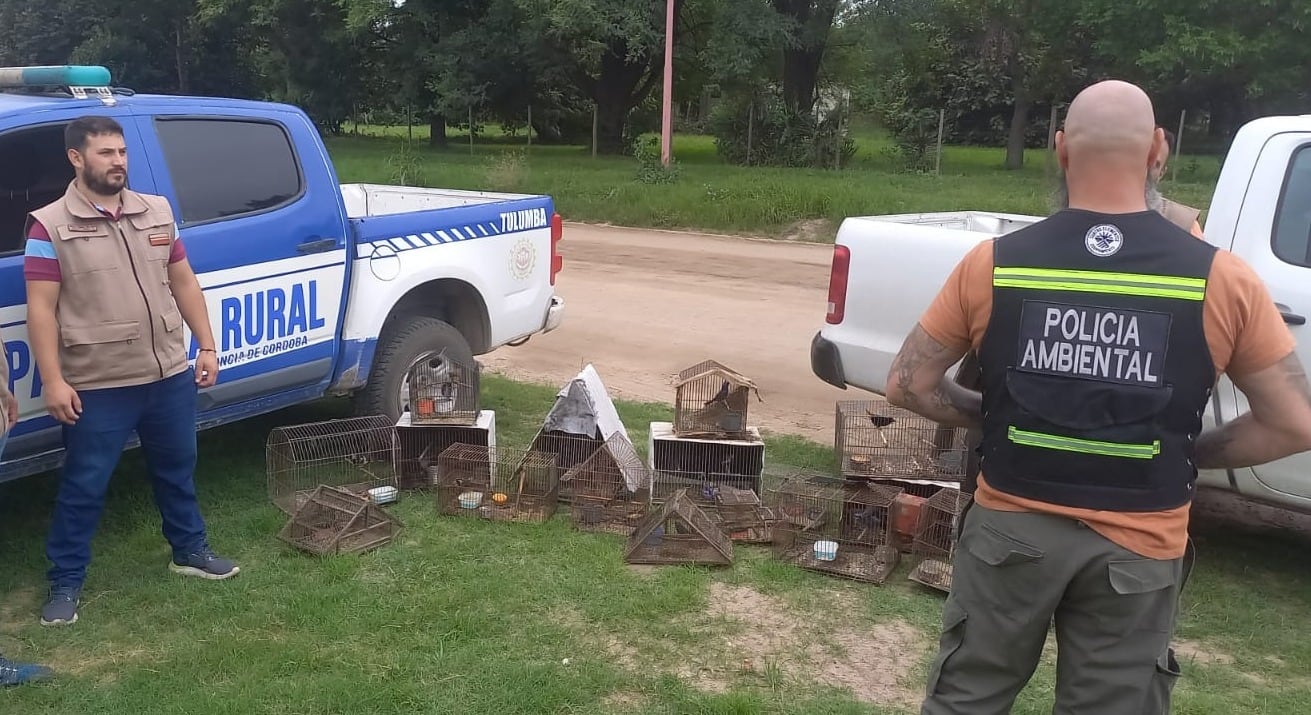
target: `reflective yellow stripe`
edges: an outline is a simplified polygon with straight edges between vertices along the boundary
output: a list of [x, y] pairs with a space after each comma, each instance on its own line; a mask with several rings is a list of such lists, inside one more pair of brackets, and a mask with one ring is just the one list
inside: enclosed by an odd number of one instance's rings
[[1006, 267], [995, 267], [993, 286], [1026, 289], [1072, 291], [1170, 298], [1199, 301], [1204, 299], [1207, 282], [1206, 278], [1192, 278], [1173, 276], [1070, 270]]
[[1104, 456], [1144, 459], [1151, 459], [1160, 453], [1161, 445], [1159, 439], [1149, 444], [1127, 444], [1086, 440], [1042, 433], [1019, 430], [1011, 425], [1008, 429], [1008, 438], [1014, 443], [1026, 446]]

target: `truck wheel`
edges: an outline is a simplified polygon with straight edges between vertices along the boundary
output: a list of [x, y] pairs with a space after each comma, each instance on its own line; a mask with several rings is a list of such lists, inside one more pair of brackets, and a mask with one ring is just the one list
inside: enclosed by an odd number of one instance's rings
[[408, 409], [408, 375], [412, 366], [423, 356], [443, 350], [453, 360], [472, 365], [473, 357], [469, 344], [460, 332], [448, 323], [434, 318], [417, 316], [399, 319], [381, 335], [367, 384], [356, 394], [355, 411], [358, 415], [385, 415], [395, 421]]

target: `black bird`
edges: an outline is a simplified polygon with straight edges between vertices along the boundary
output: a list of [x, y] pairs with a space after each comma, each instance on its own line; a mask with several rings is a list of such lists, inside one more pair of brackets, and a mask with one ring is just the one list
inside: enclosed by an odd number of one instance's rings
[[722, 402], [726, 400], [729, 394], [730, 386], [728, 382], [724, 381], [718, 393], [714, 397], [707, 401], [706, 401], [704, 406], [709, 406], [718, 402]]
[[867, 415], [878, 432], [885, 448], [889, 445], [888, 441], [882, 430], [886, 427], [894, 423], [895, 419], [891, 417], [882, 415], [877, 415], [867, 410]]

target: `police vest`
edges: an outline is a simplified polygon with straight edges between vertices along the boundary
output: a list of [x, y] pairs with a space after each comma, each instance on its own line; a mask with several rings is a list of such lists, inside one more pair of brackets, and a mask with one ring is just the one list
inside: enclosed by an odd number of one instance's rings
[[1071, 507], [1120, 511], [1159, 511], [1184, 505], [1190, 501], [1197, 473], [1191, 456], [1216, 376], [1203, 329], [1203, 303], [1215, 248], [1174, 226], [1156, 212], [1110, 215], [1067, 209], [1046, 220], [994, 241], [993, 310], [980, 350], [984, 419], [980, 467], [990, 486], [1013, 495]]

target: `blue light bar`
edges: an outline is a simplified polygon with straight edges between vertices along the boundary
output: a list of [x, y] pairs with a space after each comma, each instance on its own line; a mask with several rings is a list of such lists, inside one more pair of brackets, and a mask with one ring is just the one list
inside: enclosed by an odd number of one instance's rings
[[8, 67], [0, 68], [0, 87], [44, 87], [51, 86], [108, 87], [112, 76], [107, 68], [100, 66], [65, 65], [61, 66]]

